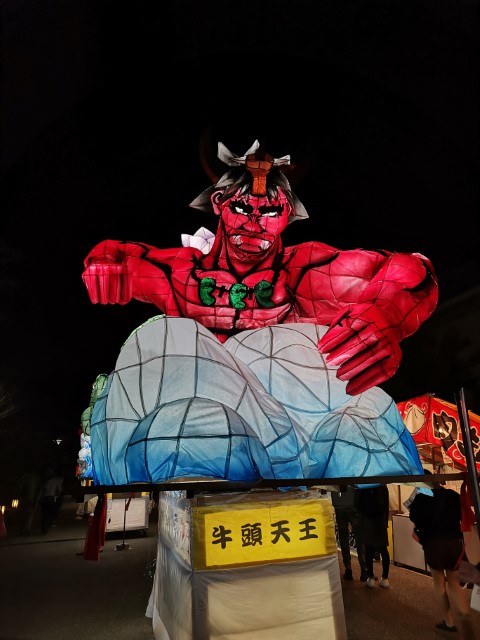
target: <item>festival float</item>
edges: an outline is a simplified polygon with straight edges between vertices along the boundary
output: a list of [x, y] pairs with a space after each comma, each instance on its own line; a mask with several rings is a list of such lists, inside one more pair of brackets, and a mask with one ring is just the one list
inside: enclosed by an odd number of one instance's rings
[[288, 224], [309, 216], [292, 189], [296, 173], [289, 156], [274, 159], [257, 140], [241, 157], [218, 142], [217, 155], [223, 170], [208, 169], [212, 183], [190, 206], [218, 217], [216, 233], [201, 227], [196, 234], [182, 234], [181, 246], [163, 249], [143, 243], [106, 240], [96, 245], [84, 260], [83, 280], [92, 304], [125, 304], [133, 299], [153, 304], [158, 313], [127, 336], [111, 373], [103, 377], [93, 402], [88, 430], [82, 432], [81, 466], [100, 495], [85, 549], [87, 558], [96, 560], [103, 541], [106, 509], [105, 491], [145, 484], [160, 488], [158, 546], [154, 585], [146, 614], [151, 616], [156, 640], [223, 638], [257, 640], [318, 637], [347, 640], [331, 503], [317, 486], [324, 480], [424, 476], [415, 442], [392, 398], [377, 385], [393, 376], [402, 362], [401, 341], [415, 332], [435, 311], [439, 295], [434, 269], [426, 256], [385, 251], [341, 250], [315, 240], [284, 247], [281, 234]]

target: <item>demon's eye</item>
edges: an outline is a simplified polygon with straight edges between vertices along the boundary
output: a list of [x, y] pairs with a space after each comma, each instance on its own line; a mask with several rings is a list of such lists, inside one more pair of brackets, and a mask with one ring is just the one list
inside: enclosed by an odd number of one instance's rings
[[247, 215], [251, 214], [253, 210], [252, 206], [246, 203], [241, 201], [236, 200], [231, 202], [230, 206], [233, 213], [243, 215]]
[[259, 207], [260, 216], [265, 217], [276, 217], [281, 215], [284, 208], [280, 205], [266, 205]]
[[262, 217], [278, 217], [276, 216], [280, 215], [281, 211], [277, 209], [273, 210], [271, 210], [264, 213], [262, 213]]
[[232, 211], [237, 214], [243, 215], [247, 215], [247, 213], [243, 207], [239, 205], [234, 205], [236, 206], [232, 206]]

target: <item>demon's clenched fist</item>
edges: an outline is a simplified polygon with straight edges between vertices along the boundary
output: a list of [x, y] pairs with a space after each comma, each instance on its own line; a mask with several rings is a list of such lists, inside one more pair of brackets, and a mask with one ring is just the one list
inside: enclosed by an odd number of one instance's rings
[[348, 382], [347, 392], [355, 395], [390, 378], [397, 370], [401, 360], [400, 341], [415, 332], [434, 310], [438, 300], [438, 288], [431, 262], [419, 253], [407, 254], [358, 250], [342, 251], [319, 242], [307, 242], [296, 246], [282, 247], [281, 233], [290, 221], [307, 216], [306, 211], [293, 193], [285, 174], [289, 164], [289, 156], [276, 159], [260, 151], [256, 141], [243, 157], [234, 156], [219, 142], [219, 158], [230, 167], [229, 171], [191, 203], [193, 207], [206, 210], [213, 209], [219, 220], [213, 245], [207, 253], [193, 246], [160, 249], [142, 243], [107, 240], [98, 244], [86, 257], [83, 278], [92, 303], [125, 304], [133, 298], [152, 303], [168, 316], [192, 318], [207, 327], [223, 342], [230, 336], [243, 330], [283, 323], [303, 322], [330, 326], [317, 346], [327, 357], [327, 363], [338, 367], [337, 378]]

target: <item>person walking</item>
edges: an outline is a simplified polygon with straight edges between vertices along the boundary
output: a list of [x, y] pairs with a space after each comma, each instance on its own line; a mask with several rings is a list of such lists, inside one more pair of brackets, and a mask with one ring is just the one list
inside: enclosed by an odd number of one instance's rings
[[457, 631], [454, 621], [454, 610], [458, 614], [463, 640], [474, 640], [475, 636], [471, 616], [470, 605], [467, 599], [468, 592], [462, 588], [458, 575], [458, 571], [461, 561], [465, 554], [464, 540], [461, 527], [462, 513], [460, 494], [452, 489], [448, 489], [439, 482], [433, 482], [432, 487], [432, 496], [422, 492], [418, 493], [411, 504], [409, 516], [414, 525], [412, 536], [423, 548], [425, 555], [425, 560], [433, 579], [434, 589], [437, 599], [437, 604], [443, 619], [435, 625], [436, 629], [453, 633]]
[[359, 514], [354, 504], [356, 489], [351, 486], [341, 486], [339, 491], [331, 491], [331, 499], [335, 514], [335, 518], [344, 568], [343, 579], [350, 581], [353, 579], [350, 538], [351, 531], [355, 539], [358, 562], [360, 566], [360, 580], [364, 582], [367, 580], [367, 570], [365, 560], [365, 552], [359, 522]]
[[378, 583], [381, 588], [389, 588], [390, 555], [388, 548], [389, 493], [386, 484], [373, 487], [359, 488], [355, 494], [355, 504], [360, 516], [359, 521], [361, 537], [364, 544], [367, 576], [366, 585], [371, 588], [376, 587], [376, 579], [374, 573], [374, 555], [377, 550], [380, 554], [382, 565], [382, 574]]

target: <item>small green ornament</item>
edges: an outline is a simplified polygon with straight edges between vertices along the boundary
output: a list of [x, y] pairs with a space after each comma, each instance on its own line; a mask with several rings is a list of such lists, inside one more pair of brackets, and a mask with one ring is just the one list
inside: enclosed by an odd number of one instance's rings
[[274, 306], [274, 301], [270, 299], [272, 298], [274, 292], [274, 288], [272, 284], [266, 280], [262, 280], [255, 285], [254, 290], [254, 294], [257, 301], [260, 306], [266, 308], [270, 308]]
[[243, 309], [247, 306], [244, 300], [247, 296], [248, 290], [245, 284], [237, 283], [230, 288], [229, 294], [229, 299], [232, 306], [236, 309]]
[[199, 296], [202, 303], [208, 306], [212, 306], [215, 302], [215, 298], [212, 294], [215, 289], [216, 285], [216, 279], [209, 277], [205, 277], [200, 281], [199, 288]]

